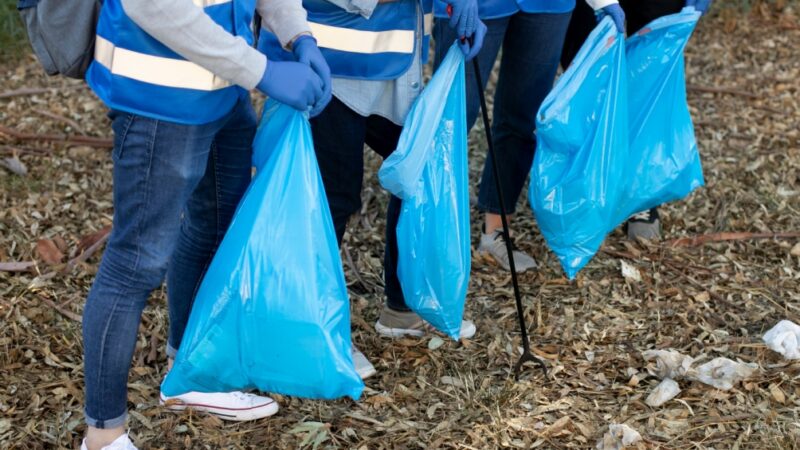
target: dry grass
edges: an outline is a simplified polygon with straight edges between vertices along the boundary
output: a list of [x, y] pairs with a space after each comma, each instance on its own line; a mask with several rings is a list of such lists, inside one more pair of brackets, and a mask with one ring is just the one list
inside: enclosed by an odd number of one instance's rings
[[[516, 383], [510, 373], [519, 348], [509, 275], [476, 258], [466, 312], [480, 329], [474, 340], [428, 350], [428, 340], [380, 340], [371, 328], [382, 300], [381, 273], [383, 210], [387, 200], [373, 176], [380, 162], [371, 158], [363, 212], [353, 220], [347, 243], [355, 263], [347, 268], [352, 297], [355, 341], [380, 370], [358, 403], [347, 400], [324, 402], [278, 397], [283, 410], [277, 417], [255, 423], [227, 424], [210, 417], [166, 414], [157, 404], [157, 390], [165, 369], [164, 345], [167, 319], [163, 292], [156, 292], [145, 314], [129, 384], [132, 434], [141, 448], [297, 448], [319, 442], [319, 448], [591, 448], [611, 422], [626, 423], [643, 433], [643, 448], [800, 448], [800, 364], [784, 362], [760, 342], [761, 333], [783, 318], [800, 322], [800, 257], [789, 254], [797, 239], [726, 242], [683, 248], [628, 243], [618, 231], [574, 283], [568, 283], [541, 239], [527, 206], [515, 223], [518, 244], [543, 263], [540, 272], [520, 277], [534, 346], [552, 369], [547, 380], [531, 366]], [[83, 432], [80, 312], [98, 264], [97, 254], [68, 274], [42, 275], [52, 270], [35, 253], [37, 239], [62, 240], [66, 259], [84, 237], [111, 223], [111, 160], [106, 149], [20, 141], [0, 134], [0, 159], [16, 153], [30, 171], [24, 178], [0, 169], [0, 261], [37, 261], [31, 272], [0, 272], [0, 448], [76, 448]], [[733, 88], [754, 96], [689, 91], [690, 100], [709, 184], [685, 201], [666, 206], [662, 218], [668, 238], [724, 231], [800, 231], [800, 32], [796, 16], [759, 10], [749, 17], [730, 15], [704, 20], [687, 52], [689, 82], [697, 86]], [[74, 133], [72, 124], [36, 113], [43, 110], [71, 120], [91, 136], [106, 136], [110, 133], [103, 106], [79, 83], [43, 78], [30, 58], [21, 67], [1, 66], [2, 91], [28, 87], [63, 88], [43, 93], [0, 100], [0, 123], [28, 133]], [[675, 348], [692, 355], [724, 356], [761, 365], [757, 377], [726, 392], [686, 381], [678, 398], [657, 409], [643, 403], [658, 380], [648, 375], [641, 351], [654, 348]], [[476, 181], [483, 161], [482, 130], [473, 132], [472, 177]], [[644, 281], [631, 283], [620, 275], [620, 257], [639, 269]]]

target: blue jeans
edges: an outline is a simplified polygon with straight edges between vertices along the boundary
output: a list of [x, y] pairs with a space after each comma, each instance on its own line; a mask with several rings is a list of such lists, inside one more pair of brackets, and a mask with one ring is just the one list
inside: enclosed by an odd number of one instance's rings
[[[531, 14], [519, 12], [507, 17], [483, 21], [488, 29], [483, 46], [477, 57], [484, 89], [499, 52], [503, 48], [498, 83], [495, 91], [492, 130], [493, 142], [496, 154], [504, 200], [508, 213], [513, 213], [531, 167], [536, 144], [534, 133], [536, 114], [541, 104], [553, 85], [565, 36], [571, 13], [551, 14]], [[484, 212], [500, 214], [499, 201], [491, 161], [487, 155], [479, 190], [478, 209]], [[472, 62], [467, 62], [466, 69], [467, 125], [471, 128], [479, 114], [479, 99]], [[434, 31], [436, 45], [435, 66], [438, 67], [456, 36], [446, 20], [436, 19]]]
[[[385, 159], [395, 150], [402, 128], [385, 118], [375, 115], [367, 117], [362, 116], [334, 97], [321, 114], [311, 120], [311, 129], [320, 171], [330, 208], [338, 242], [341, 244], [349, 217], [361, 209], [361, 194], [364, 171], [364, 143]], [[398, 257], [396, 229], [401, 209], [402, 201], [397, 197], [390, 195], [387, 209], [386, 240], [384, 259], [384, 290], [389, 308], [399, 311], [408, 311], [397, 274], [397, 263]]]
[[115, 207], [112, 232], [95, 280], [87, 298], [83, 319], [84, 361], [86, 400], [85, 413], [87, 424], [99, 428], [114, 428], [125, 424], [127, 405], [127, 382], [142, 312], [151, 293], [167, 278], [170, 322], [168, 352], [172, 357], [179, 346], [199, 284], [231, 220], [239, 201], [249, 184], [251, 173], [251, 147], [256, 127], [256, 117], [246, 96], [222, 119], [203, 125], [183, 125], [117, 111], [110, 112], [114, 134], [113, 202]]

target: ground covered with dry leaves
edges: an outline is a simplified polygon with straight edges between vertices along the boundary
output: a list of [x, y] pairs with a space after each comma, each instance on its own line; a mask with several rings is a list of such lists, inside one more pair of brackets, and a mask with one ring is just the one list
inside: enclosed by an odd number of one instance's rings
[[[761, 334], [783, 318], [800, 323], [800, 245], [797, 237], [761, 238], [757, 236], [800, 231], [800, 33], [795, 11], [758, 8], [751, 14], [723, 13], [704, 19], [687, 51], [689, 94], [708, 185], [684, 201], [664, 207], [662, 217], [666, 239], [723, 233], [721, 242], [681, 241], [685, 246], [625, 242], [620, 231], [610, 236], [603, 250], [573, 282], [568, 282], [541, 238], [527, 205], [515, 222], [518, 244], [541, 262], [540, 271], [520, 276], [535, 351], [551, 367], [548, 379], [531, 366], [516, 383], [511, 372], [520, 344], [509, 275], [475, 257], [466, 314], [478, 324], [478, 335], [466, 343], [379, 339], [372, 328], [382, 300], [383, 213], [387, 198], [374, 177], [380, 162], [371, 158], [362, 214], [353, 218], [344, 259], [352, 298], [354, 341], [378, 367], [361, 400], [313, 401], [278, 396], [282, 409], [276, 417], [255, 423], [227, 424], [206, 416], [166, 414], [157, 404], [159, 384], [164, 374], [167, 319], [164, 291], [155, 293], [145, 314], [129, 384], [132, 435], [141, 448], [515, 448], [592, 448], [611, 423], [625, 423], [642, 433], [642, 448], [800, 448], [800, 364], [787, 362], [762, 344]], [[103, 107], [81, 83], [43, 77], [31, 57], [20, 65], [0, 64], [0, 160], [19, 173], [25, 165], [26, 176], [0, 167], [0, 261], [5, 268], [0, 278], [0, 448], [76, 448], [83, 433], [80, 312], [98, 264], [105, 228], [111, 224], [111, 160], [106, 146], [110, 131]], [[693, 356], [721, 356], [759, 364], [757, 375], [725, 392], [697, 382], [680, 381], [683, 393], [658, 409], [643, 402], [659, 380], [648, 374], [642, 351], [671, 348]], [[476, 183], [483, 160], [482, 129], [473, 131], [471, 176]], [[621, 276], [622, 260], [639, 270], [641, 282]], [[93, 136], [62, 141], [63, 135]]]

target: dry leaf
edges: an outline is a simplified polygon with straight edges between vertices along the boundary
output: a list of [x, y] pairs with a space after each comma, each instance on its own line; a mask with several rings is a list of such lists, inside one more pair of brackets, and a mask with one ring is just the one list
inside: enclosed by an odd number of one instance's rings
[[769, 390], [771, 394], [773, 399], [777, 402], [781, 404], [785, 404], [786, 400], [784, 393], [778, 385], [774, 384], [769, 384]]
[[110, 233], [111, 229], [111, 225], [108, 225], [100, 230], [85, 236], [80, 240], [77, 246], [77, 254], [81, 253], [99, 241], [108, 234]]
[[50, 239], [42, 239], [36, 242], [36, 253], [42, 261], [49, 265], [56, 265], [62, 262], [64, 255]]

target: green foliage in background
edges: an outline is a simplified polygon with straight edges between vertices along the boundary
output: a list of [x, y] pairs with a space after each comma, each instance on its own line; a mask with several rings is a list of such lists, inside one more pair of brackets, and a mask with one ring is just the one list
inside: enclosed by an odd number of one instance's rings
[[20, 16], [16, 8], [16, 1], [12, 0], [0, 0], [0, 61], [5, 61], [19, 57], [27, 51], [29, 47]]

